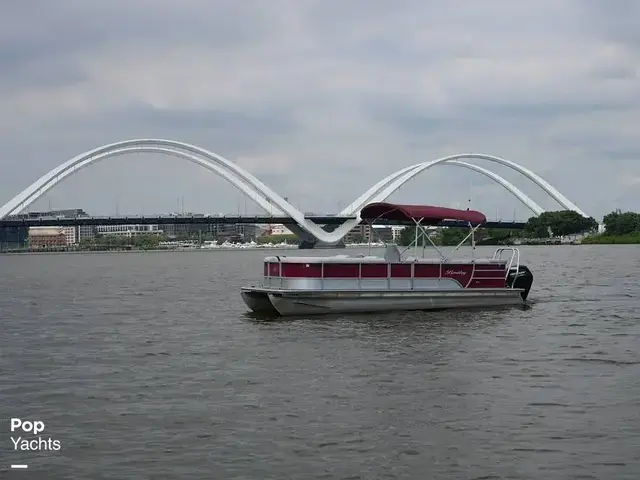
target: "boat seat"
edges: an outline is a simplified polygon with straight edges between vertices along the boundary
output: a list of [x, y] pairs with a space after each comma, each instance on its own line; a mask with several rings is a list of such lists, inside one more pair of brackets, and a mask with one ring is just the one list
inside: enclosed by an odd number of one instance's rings
[[385, 250], [384, 259], [389, 262], [396, 263], [401, 261], [401, 255], [398, 249], [398, 247], [394, 244], [389, 244]]

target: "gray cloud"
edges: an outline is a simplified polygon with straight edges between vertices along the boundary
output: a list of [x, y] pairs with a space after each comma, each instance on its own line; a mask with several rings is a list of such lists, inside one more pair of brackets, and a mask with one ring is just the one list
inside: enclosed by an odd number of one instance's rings
[[[599, 0], [588, 0], [584, 2], [584, 13], [590, 27], [601, 34], [606, 39], [622, 43], [628, 45], [632, 48], [636, 48], [640, 46], [640, 4], [634, 0], [622, 0], [614, 2], [607, 2]], [[636, 55], [639, 50], [635, 50]]]
[[[29, 0], [6, 5], [0, 18], [0, 91], [1, 203], [60, 162], [84, 150], [120, 139], [143, 136], [173, 138], [197, 144], [233, 159], [306, 210], [332, 210], [345, 205], [380, 178], [403, 166], [453, 153], [479, 151], [517, 160], [545, 177], [590, 214], [601, 215], [614, 208], [640, 208], [630, 190], [640, 176], [640, 141], [636, 132], [640, 114], [640, 10], [633, 0], [606, 3], [595, 0], [543, 0], [533, 3], [494, 0], [478, 3], [368, 0], [345, 2], [318, 0], [233, 1], [117, 0], [106, 2]], [[113, 208], [115, 194], [121, 209], [170, 210], [177, 195], [188, 195], [193, 210], [237, 210], [240, 195], [223, 181], [172, 160], [144, 157], [125, 163], [119, 159], [93, 167], [52, 192], [43, 201], [68, 206], [83, 206], [96, 213]], [[479, 175], [451, 167], [433, 168], [395, 193], [391, 200], [451, 204], [464, 203], [471, 187], [480, 209], [508, 211], [515, 207], [521, 217], [529, 215], [511, 197]], [[494, 168], [551, 209], [556, 205], [509, 170]], [[614, 164], [625, 169], [623, 177], [608, 165]], [[153, 171], [153, 182], [140, 182]]]
[[122, 119], [126, 119], [128, 124], [143, 125], [145, 131], [181, 132], [193, 130], [219, 130], [233, 133], [242, 132], [247, 136], [255, 135], [259, 136], [263, 135], [292, 134], [296, 126], [294, 121], [286, 110], [277, 109], [262, 111], [248, 112], [225, 110], [201, 110], [159, 109], [149, 105], [132, 105], [127, 108], [111, 111], [90, 121], [89, 125], [95, 128], [118, 129]]

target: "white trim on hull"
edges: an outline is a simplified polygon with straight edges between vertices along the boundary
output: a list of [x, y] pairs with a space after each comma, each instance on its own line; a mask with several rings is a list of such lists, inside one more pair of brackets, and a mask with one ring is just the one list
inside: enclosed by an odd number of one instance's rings
[[430, 291], [330, 291], [315, 292], [285, 290], [255, 287], [242, 289], [242, 296], [247, 306], [257, 313], [269, 313], [283, 316], [300, 315], [312, 315], [338, 313], [364, 313], [417, 310], [430, 310], [460, 308], [472, 308], [523, 305], [522, 289], [503, 288], [499, 289], [461, 289]]

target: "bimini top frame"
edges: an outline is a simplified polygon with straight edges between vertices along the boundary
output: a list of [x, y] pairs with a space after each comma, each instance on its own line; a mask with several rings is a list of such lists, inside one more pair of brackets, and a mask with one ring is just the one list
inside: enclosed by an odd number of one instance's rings
[[[443, 261], [447, 259], [446, 255], [435, 245], [423, 226], [435, 226], [440, 224], [444, 221], [458, 221], [466, 223], [472, 231], [453, 249], [451, 253], [455, 252], [471, 237], [472, 251], [475, 258], [475, 231], [488, 220], [483, 213], [473, 210], [461, 210], [443, 207], [414, 205], [403, 205], [382, 202], [366, 205], [360, 213], [361, 218], [371, 226], [376, 220], [391, 220], [415, 224], [415, 240], [403, 252], [414, 245], [417, 258], [418, 243], [421, 237], [425, 238], [436, 250]], [[424, 244], [423, 246], [423, 257], [424, 255]]]

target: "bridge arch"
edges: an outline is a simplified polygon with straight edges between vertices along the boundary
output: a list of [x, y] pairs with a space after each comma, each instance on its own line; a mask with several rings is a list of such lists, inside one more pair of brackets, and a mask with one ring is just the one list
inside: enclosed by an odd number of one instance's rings
[[[423, 171], [439, 164], [447, 163], [461, 159], [481, 159], [506, 166], [522, 174], [540, 187], [550, 196], [568, 210], [573, 210], [583, 216], [588, 216], [578, 207], [542, 178], [530, 170], [512, 161], [491, 155], [478, 153], [464, 153], [444, 157], [428, 162], [419, 163], [399, 170], [381, 180], [373, 186], [340, 213], [347, 215], [360, 210], [368, 203], [383, 201], [404, 184]], [[516, 188], [513, 184], [503, 179], [510, 186], [509, 190], [513, 193]]]
[[473, 170], [494, 180], [513, 194], [537, 215], [544, 210], [515, 186], [495, 173], [481, 167], [457, 160], [463, 158], [476, 158], [489, 160], [507, 165], [526, 175], [539, 185], [564, 206], [584, 215], [578, 208], [556, 190], [532, 172], [510, 161], [484, 154], [462, 154], [450, 156], [404, 168], [385, 178], [369, 189], [340, 214], [347, 216], [354, 214], [356, 218], [349, 220], [332, 232], [328, 232], [309, 220], [286, 200], [244, 169], [221, 156], [205, 149], [182, 142], [162, 139], [132, 139], [105, 145], [83, 153], [65, 162], [40, 178], [0, 208], [0, 219], [12, 214], [19, 213], [57, 184], [85, 167], [107, 158], [133, 153], [149, 152], [170, 155], [185, 159], [201, 166], [217, 174], [238, 188], [267, 212], [273, 215], [288, 215], [306, 232], [321, 241], [328, 243], [337, 243], [360, 221], [359, 212], [367, 203], [382, 201], [417, 174], [440, 163], [455, 165]]
[[444, 162], [443, 165], [449, 165], [462, 167], [479, 173], [489, 178], [504, 188], [510, 193], [514, 195], [522, 203], [537, 216], [544, 212], [544, 209], [527, 195], [509, 181], [492, 171], [471, 163], [455, 160], [449, 160], [448, 162]]
[[0, 208], [0, 218], [22, 211], [51, 188], [69, 176], [74, 174], [86, 166], [109, 157], [130, 153], [149, 152], [165, 153], [181, 157], [198, 164], [213, 171], [232, 183], [242, 182], [243, 186], [235, 185], [252, 198], [257, 192], [267, 201], [271, 201], [271, 210], [277, 214], [282, 213], [282, 209], [278, 208], [277, 201], [281, 200], [286, 202], [248, 172], [221, 156], [207, 150], [188, 144], [171, 140], [157, 139], [133, 139], [105, 145], [83, 153], [65, 162], [44, 175]]
[[105, 145], [83, 153], [58, 166], [29, 186], [0, 208], [0, 219], [22, 211], [56, 185], [71, 175], [92, 164], [107, 158], [126, 154], [146, 152], [173, 155], [193, 162], [217, 174], [237, 187], [271, 215], [288, 215], [304, 230], [317, 239], [329, 243], [337, 243], [355, 226], [360, 222], [359, 216], [347, 221], [333, 232], [327, 232], [315, 223], [305, 218], [304, 214], [294, 207], [286, 200], [248, 172], [232, 162], [219, 155], [205, 149], [181, 142], [162, 139], [132, 139]]

